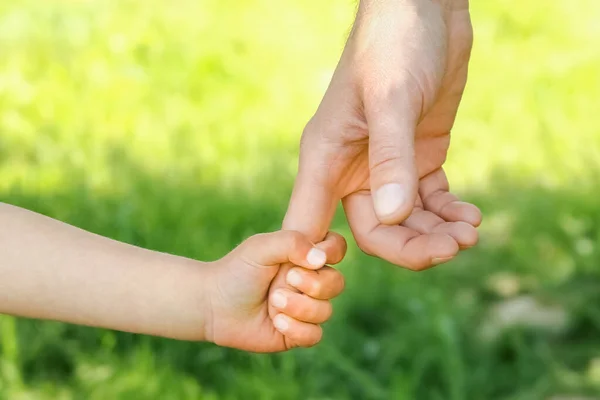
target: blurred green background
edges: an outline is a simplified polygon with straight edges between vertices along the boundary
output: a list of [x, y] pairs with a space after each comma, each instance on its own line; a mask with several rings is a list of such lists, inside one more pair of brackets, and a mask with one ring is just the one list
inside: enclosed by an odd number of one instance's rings
[[[599, 130], [600, 68], [600, 2], [522, 1], [472, 1], [475, 40], [470, 79], [454, 133], [447, 171], [455, 191], [481, 207], [485, 216], [480, 245], [440, 268], [415, 275], [359, 253], [341, 214], [333, 226], [350, 240], [349, 254], [341, 267], [347, 279], [347, 292], [334, 303], [336, 312], [319, 347], [271, 356], [247, 354], [202, 343], [187, 343], [53, 323], [0, 317], [0, 399], [549, 399], [600, 398], [600, 134]], [[0, 200], [29, 208], [94, 232], [153, 249], [205, 260], [219, 258], [252, 233], [279, 229], [294, 178], [299, 135], [324, 92], [353, 19], [354, 0], [142, 0], [4, 0], [0, 2]]]

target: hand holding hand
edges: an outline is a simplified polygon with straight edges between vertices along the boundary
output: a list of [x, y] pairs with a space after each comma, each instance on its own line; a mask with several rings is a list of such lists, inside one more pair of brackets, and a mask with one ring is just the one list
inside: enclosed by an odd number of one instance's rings
[[[209, 317], [205, 323], [205, 339], [220, 345], [255, 352], [274, 352], [287, 350], [294, 347], [311, 347], [321, 340], [322, 330], [319, 325], [330, 318], [332, 310], [329, 300], [340, 294], [344, 286], [343, 275], [324, 263], [335, 264], [343, 258], [347, 247], [342, 236], [330, 232], [324, 241], [315, 246], [302, 234], [292, 231], [280, 231], [251, 237], [222, 259], [206, 266], [206, 276], [202, 279], [211, 286], [205, 290], [208, 296], [206, 302], [210, 308]], [[297, 265], [286, 272], [286, 280], [295, 290], [283, 289], [269, 292], [271, 284], [282, 263], [292, 263]]]

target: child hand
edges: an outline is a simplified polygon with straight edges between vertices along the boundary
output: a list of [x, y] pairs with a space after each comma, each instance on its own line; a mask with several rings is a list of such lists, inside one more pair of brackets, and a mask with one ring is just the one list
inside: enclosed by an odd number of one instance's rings
[[[325, 265], [338, 263], [345, 256], [346, 242], [341, 235], [329, 233], [324, 241], [315, 246], [298, 231], [279, 231], [251, 237], [222, 259], [207, 266], [211, 287], [207, 289], [211, 312], [205, 324], [205, 338], [219, 345], [255, 352], [273, 352], [284, 351], [294, 347], [309, 347], [319, 343], [323, 332], [319, 325], [330, 318], [332, 310], [329, 300], [340, 294], [344, 286], [343, 277], [339, 271]], [[282, 289], [278, 289], [269, 295], [270, 286], [281, 265], [289, 262], [297, 265], [288, 272], [287, 280], [298, 292]]]

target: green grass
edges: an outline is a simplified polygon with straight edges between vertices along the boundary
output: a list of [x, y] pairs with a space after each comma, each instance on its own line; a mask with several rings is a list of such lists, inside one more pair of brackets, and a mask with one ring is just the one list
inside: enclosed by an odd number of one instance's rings
[[[271, 356], [246, 354], [201, 343], [185, 343], [61, 324], [0, 317], [0, 399], [509, 399], [530, 400], [579, 395], [600, 396], [600, 240], [598, 99], [600, 95], [599, 26], [596, 21], [600, 6], [595, 2], [497, 1], [472, 3], [476, 40], [466, 96], [457, 123], [447, 169], [453, 186], [463, 197], [480, 205], [485, 215], [481, 244], [448, 265], [416, 275], [363, 255], [352, 243], [342, 269], [347, 279], [347, 292], [335, 302], [335, 318], [325, 326], [325, 339], [319, 347]], [[250, 234], [279, 228], [296, 169], [298, 136], [322, 95], [351, 24], [354, 5], [350, 0], [311, 1], [285, 0], [66, 1], [7, 0], [0, 3], [0, 200], [26, 207], [98, 233], [141, 246], [207, 260], [220, 257]], [[538, 302], [525, 315], [530, 322], [557, 311], [548, 323], [501, 326], [493, 310], [521, 296]], [[333, 227], [351, 238], [341, 214]]]

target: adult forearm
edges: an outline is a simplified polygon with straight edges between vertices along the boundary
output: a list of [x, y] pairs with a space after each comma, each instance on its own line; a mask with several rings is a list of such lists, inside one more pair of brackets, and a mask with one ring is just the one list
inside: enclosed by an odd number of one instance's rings
[[468, 6], [469, 0], [360, 0], [359, 5], [361, 7], [367, 7], [381, 5], [393, 5], [413, 3], [433, 3], [440, 4], [446, 6], [459, 7]]
[[420, 13], [436, 12], [441, 9], [448, 11], [468, 10], [469, 6], [469, 0], [360, 0], [357, 15], [356, 22], [359, 23], [368, 16], [376, 16], [386, 14], [386, 10], [390, 10], [390, 8], [405, 7], [409, 10]]
[[199, 262], [143, 249], [99, 236], [35, 213], [16, 207], [0, 203], [0, 312], [24, 317], [39, 318], [169, 337], [202, 339], [199, 335], [204, 331], [202, 326], [201, 287], [189, 287], [198, 284]]

